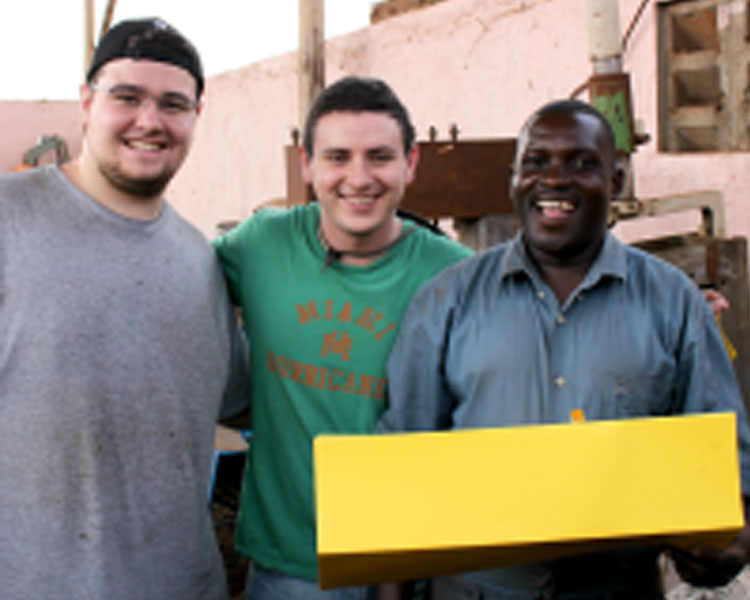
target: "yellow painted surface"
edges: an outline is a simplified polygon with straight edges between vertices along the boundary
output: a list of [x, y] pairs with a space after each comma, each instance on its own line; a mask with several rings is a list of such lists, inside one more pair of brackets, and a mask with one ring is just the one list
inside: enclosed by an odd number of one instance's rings
[[743, 524], [734, 414], [687, 416], [375, 436], [318, 436], [314, 449], [320, 583], [325, 587], [411, 578], [543, 559], [630, 543], [668, 540], [672, 543], [726, 546]]

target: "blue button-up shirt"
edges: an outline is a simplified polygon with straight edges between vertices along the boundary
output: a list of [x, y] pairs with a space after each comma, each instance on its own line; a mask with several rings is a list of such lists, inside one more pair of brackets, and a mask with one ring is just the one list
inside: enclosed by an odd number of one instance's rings
[[573, 411], [580, 408], [588, 419], [610, 419], [717, 411], [736, 411], [744, 494], [750, 493], [750, 429], [736, 380], [714, 317], [697, 287], [678, 269], [635, 248], [624, 245], [608, 233], [601, 250], [582, 282], [562, 304], [544, 281], [525, 250], [521, 236], [444, 271], [420, 290], [406, 315], [388, 365], [389, 407], [379, 423], [379, 430], [421, 430], [568, 422]]

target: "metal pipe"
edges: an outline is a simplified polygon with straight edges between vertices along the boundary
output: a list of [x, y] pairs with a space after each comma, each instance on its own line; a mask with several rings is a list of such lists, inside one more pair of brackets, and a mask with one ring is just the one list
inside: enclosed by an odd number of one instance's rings
[[587, 0], [586, 4], [589, 35], [589, 43], [590, 57], [592, 61], [594, 74], [605, 74], [622, 72], [622, 48], [619, 17], [617, 0]]

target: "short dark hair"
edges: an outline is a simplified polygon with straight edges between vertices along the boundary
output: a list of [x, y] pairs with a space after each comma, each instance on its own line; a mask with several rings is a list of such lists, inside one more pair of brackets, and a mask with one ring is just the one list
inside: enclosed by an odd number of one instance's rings
[[611, 150], [612, 158], [616, 159], [616, 143], [614, 131], [608, 119], [597, 109], [592, 105], [582, 101], [573, 99], [565, 99], [552, 101], [544, 105], [533, 113], [526, 121], [523, 126], [520, 133], [519, 138], [528, 130], [534, 120], [538, 117], [552, 113], [577, 114], [583, 114], [591, 116], [598, 120], [602, 127], [607, 139], [607, 143]]
[[326, 87], [316, 98], [308, 114], [304, 128], [303, 145], [308, 155], [312, 157], [315, 126], [322, 116], [332, 112], [382, 112], [395, 119], [401, 130], [405, 152], [409, 152], [414, 144], [415, 131], [406, 108], [387, 84], [379, 79], [354, 76], [347, 76]]
[[93, 55], [86, 77], [88, 83], [92, 82], [103, 65], [112, 60], [120, 58], [145, 59], [169, 63], [187, 70], [196, 80], [196, 98], [200, 98], [204, 87], [204, 77], [200, 57], [193, 44], [176, 29], [162, 19], [155, 17], [151, 18], [124, 20], [109, 28], [99, 42]]

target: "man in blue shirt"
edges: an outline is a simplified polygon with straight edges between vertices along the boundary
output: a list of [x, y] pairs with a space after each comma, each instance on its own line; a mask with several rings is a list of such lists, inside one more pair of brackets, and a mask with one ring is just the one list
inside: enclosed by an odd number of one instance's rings
[[[573, 411], [582, 410], [588, 419], [611, 419], [728, 410], [737, 412], [744, 500], [750, 492], [750, 430], [736, 381], [712, 313], [695, 285], [679, 270], [654, 257], [620, 243], [607, 230], [608, 202], [622, 190], [623, 172], [617, 167], [613, 133], [605, 118], [589, 105], [578, 101], [558, 101], [545, 106], [531, 116], [520, 133], [510, 190], [523, 228], [515, 239], [441, 273], [415, 296], [388, 364], [389, 408], [380, 421], [380, 430], [422, 430], [568, 422]], [[438, 579], [433, 585], [436, 598], [619, 600], [662, 599], [657, 562], [658, 546], [586, 555], [549, 563], [483, 571]], [[748, 561], [750, 533], [746, 528], [730, 548], [722, 552], [701, 549], [673, 554], [679, 571], [694, 584], [712, 586], [725, 583]]]

